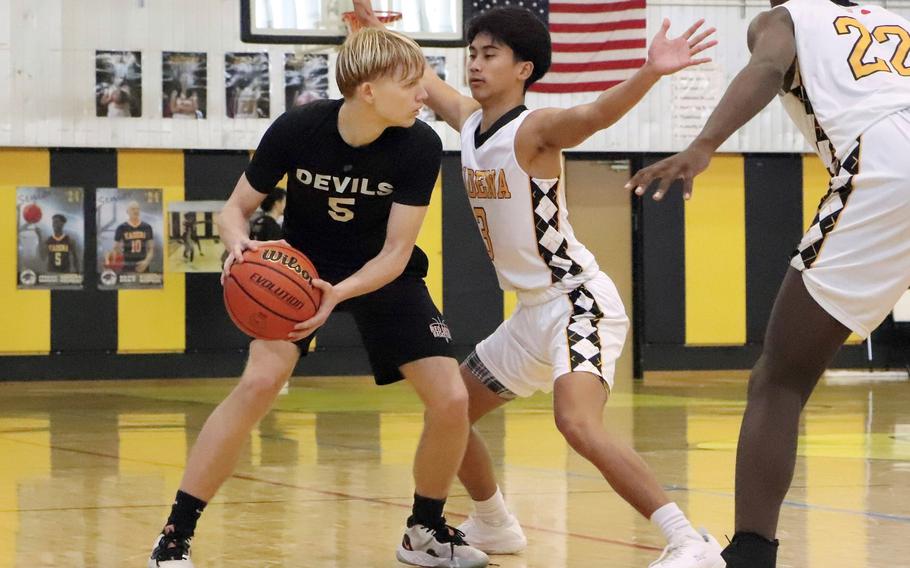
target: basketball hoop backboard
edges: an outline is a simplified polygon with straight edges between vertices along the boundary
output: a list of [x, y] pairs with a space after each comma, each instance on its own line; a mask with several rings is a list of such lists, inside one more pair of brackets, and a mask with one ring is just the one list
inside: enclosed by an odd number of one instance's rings
[[[318, 44], [341, 44], [348, 33], [342, 15], [354, 9], [351, 0], [241, 0], [241, 40], [248, 43]], [[389, 28], [403, 33], [414, 39], [422, 46], [435, 47], [454, 47], [463, 46], [464, 0], [373, 0], [373, 9], [401, 13], [403, 18], [389, 24]]]

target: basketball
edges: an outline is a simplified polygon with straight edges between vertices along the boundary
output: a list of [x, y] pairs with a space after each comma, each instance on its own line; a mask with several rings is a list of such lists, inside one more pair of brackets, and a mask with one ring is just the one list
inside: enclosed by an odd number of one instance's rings
[[243, 263], [233, 263], [224, 285], [224, 302], [229, 315], [238, 328], [251, 337], [260, 339], [285, 340], [296, 324], [311, 318], [318, 309], [322, 293], [311, 284], [318, 276], [314, 266], [302, 253], [290, 247], [281, 245], [262, 246], [256, 251], [248, 250], [244, 252]]
[[23, 218], [27, 224], [32, 224], [36, 223], [41, 220], [42, 216], [42, 210], [38, 204], [34, 203], [30, 203], [23, 208], [22, 212]]
[[104, 264], [105, 268], [119, 272], [123, 269], [124, 261], [124, 255], [116, 250], [111, 250], [105, 255]]

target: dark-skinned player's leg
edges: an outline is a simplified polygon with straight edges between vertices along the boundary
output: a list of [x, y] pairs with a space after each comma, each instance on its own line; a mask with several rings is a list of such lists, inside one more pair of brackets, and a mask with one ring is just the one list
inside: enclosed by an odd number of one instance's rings
[[780, 509], [792, 480], [795, 465], [800, 414], [820, 377], [850, 334], [850, 330], [821, 308], [805, 288], [801, 272], [790, 267], [777, 295], [766, 332], [762, 354], [752, 371], [749, 383], [747, 403], [739, 439], [736, 464], [736, 535], [723, 554], [729, 568], [773, 568], [776, 564], [777, 543], [775, 539]]

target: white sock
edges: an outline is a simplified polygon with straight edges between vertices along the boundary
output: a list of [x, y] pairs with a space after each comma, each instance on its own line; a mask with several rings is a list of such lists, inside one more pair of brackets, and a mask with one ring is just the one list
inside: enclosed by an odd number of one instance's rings
[[696, 531], [680, 508], [675, 503], [671, 502], [657, 509], [652, 515], [650, 520], [662, 533], [668, 542], [682, 535], [700, 538], [700, 534]]
[[503, 496], [498, 486], [496, 492], [489, 499], [481, 501], [474, 501], [475, 511], [475, 516], [487, 524], [497, 526], [504, 524], [509, 520], [509, 512], [506, 506]]

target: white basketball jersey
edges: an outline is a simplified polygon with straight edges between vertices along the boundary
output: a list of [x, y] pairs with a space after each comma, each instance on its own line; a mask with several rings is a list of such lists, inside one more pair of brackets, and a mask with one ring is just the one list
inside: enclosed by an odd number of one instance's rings
[[797, 71], [792, 87], [781, 96], [785, 109], [818, 153], [829, 170], [836, 173], [838, 164], [863, 132], [884, 117], [910, 106], [910, 61], [907, 57], [910, 46], [910, 21], [876, 5], [844, 7], [827, 0], [789, 0], [779, 7], [789, 11], [794, 25], [797, 53]]
[[483, 112], [479, 110], [466, 119], [461, 132], [461, 156], [464, 181], [478, 226], [497, 274], [501, 289], [523, 292], [563, 291], [573, 289], [599, 272], [594, 256], [577, 240], [569, 223], [563, 185], [560, 179], [532, 179], [519, 165], [515, 151], [516, 132], [531, 111], [526, 110], [491, 134], [476, 148], [475, 137]]

